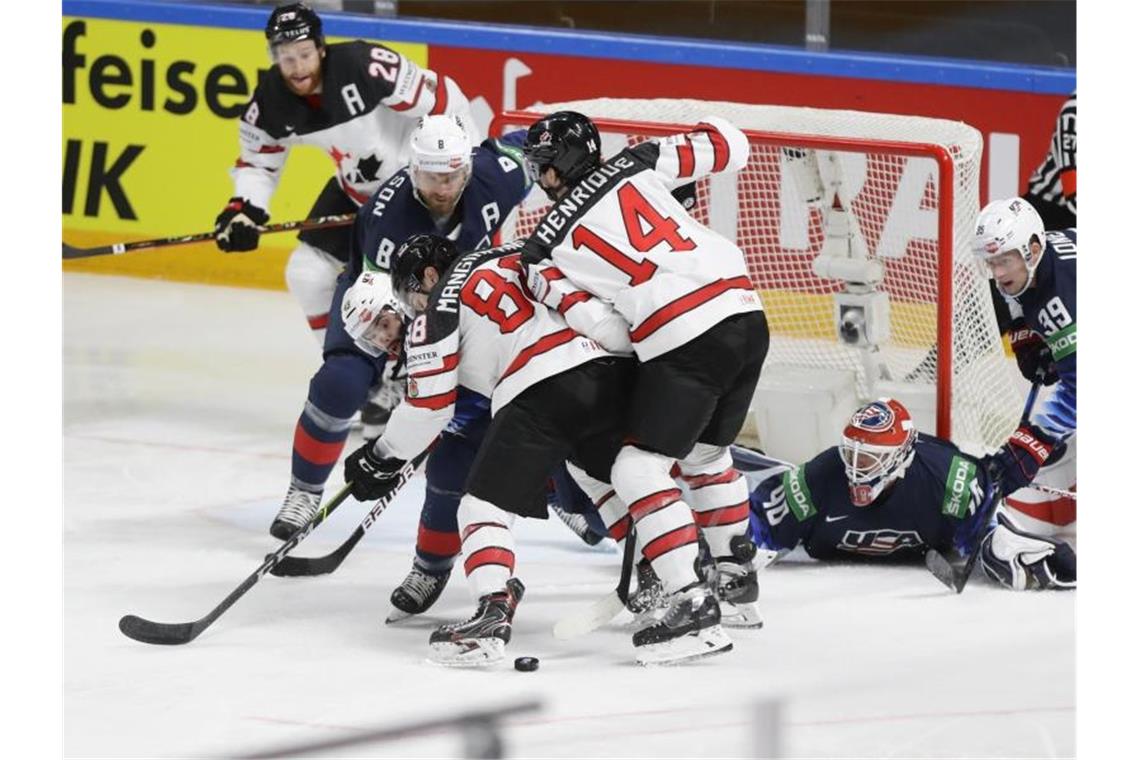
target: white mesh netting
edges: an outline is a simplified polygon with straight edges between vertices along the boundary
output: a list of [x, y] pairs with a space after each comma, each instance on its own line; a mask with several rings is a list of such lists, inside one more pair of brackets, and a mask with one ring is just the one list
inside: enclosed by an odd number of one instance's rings
[[[605, 157], [657, 133], [653, 123], [692, 126], [711, 113], [727, 119], [748, 133], [751, 145], [750, 162], [739, 174], [704, 178], [697, 183], [694, 217], [734, 241], [746, 254], [751, 279], [763, 298], [773, 336], [767, 366], [844, 369], [853, 371], [860, 398], [874, 398], [881, 380], [934, 388], [937, 350], [953, 352], [949, 430], [955, 442], [975, 448], [992, 448], [1006, 439], [1018, 420], [1022, 402], [1015, 383], [1016, 371], [1004, 353], [985, 277], [969, 251], [972, 228], [979, 205], [980, 133], [966, 124], [935, 119], [859, 112], [704, 101], [598, 99], [543, 105], [530, 111], [576, 110], [594, 118], [602, 134]], [[851, 244], [866, 260], [881, 263], [883, 277], [876, 289], [889, 294], [889, 334], [874, 351], [842, 344], [837, 335], [835, 295], [848, 289], [845, 281], [818, 277], [812, 267], [827, 238], [830, 208], [836, 193], [846, 208]], [[942, 145], [954, 161], [953, 204], [941, 203], [938, 164], [933, 158], [908, 155], [904, 144]], [[536, 188], [504, 228], [505, 240], [528, 234], [549, 204]], [[937, 274], [940, 214], [953, 214], [953, 282], [940, 289]], [[953, 325], [949, 335], [940, 335], [936, 317], [939, 298], [953, 299]], [[810, 144], [799, 150], [786, 136], [794, 135]], [[527, 126], [507, 122], [501, 128]]]

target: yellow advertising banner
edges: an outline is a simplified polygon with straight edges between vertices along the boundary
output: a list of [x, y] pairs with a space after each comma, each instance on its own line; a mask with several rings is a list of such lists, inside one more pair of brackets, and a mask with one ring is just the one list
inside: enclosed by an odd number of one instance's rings
[[[228, 172], [238, 155], [238, 119], [256, 85], [258, 72], [271, 66], [263, 34], [255, 31], [127, 21], [63, 17], [63, 239], [71, 245], [82, 247], [208, 231], [234, 190]], [[295, 243], [295, 234], [265, 235], [257, 252], [223, 254], [211, 242], [65, 262], [65, 270], [93, 271], [178, 280], [274, 288], [284, 288], [284, 262]], [[323, 185], [334, 172], [333, 162], [319, 149], [303, 146], [292, 150], [270, 209], [273, 223], [305, 218]], [[427, 66], [427, 45], [380, 41], [421, 65]]]

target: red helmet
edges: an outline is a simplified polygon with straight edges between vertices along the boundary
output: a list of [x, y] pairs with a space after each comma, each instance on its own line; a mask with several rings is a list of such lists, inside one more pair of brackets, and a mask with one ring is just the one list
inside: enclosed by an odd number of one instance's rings
[[912, 460], [917, 433], [909, 413], [901, 403], [894, 399], [884, 398], [860, 407], [853, 415], [844, 429], [839, 454], [844, 464], [852, 503], [860, 507], [870, 505], [889, 484], [902, 477]]

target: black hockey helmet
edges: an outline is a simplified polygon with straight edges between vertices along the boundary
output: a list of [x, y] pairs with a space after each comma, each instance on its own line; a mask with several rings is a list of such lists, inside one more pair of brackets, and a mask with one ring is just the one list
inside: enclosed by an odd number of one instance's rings
[[[414, 316], [422, 310], [422, 299], [413, 299], [414, 294], [426, 294], [427, 290], [423, 287], [423, 278], [426, 268], [432, 266], [440, 276], [460, 254], [452, 241], [442, 236], [431, 234], [417, 234], [408, 238], [394, 253], [390, 265], [390, 272], [393, 294], [408, 316]], [[413, 300], [420, 300], [421, 304], [415, 304]]]
[[270, 47], [287, 42], [294, 42], [309, 39], [313, 40], [319, 48], [324, 46], [321, 20], [313, 10], [303, 3], [292, 3], [275, 7], [266, 25], [265, 34]]
[[601, 164], [600, 136], [596, 127], [588, 117], [580, 113], [571, 111], [558, 111], [532, 124], [528, 130], [524, 146], [524, 154], [527, 160], [539, 174], [551, 167], [555, 169], [564, 183], [568, 185], [573, 184]]

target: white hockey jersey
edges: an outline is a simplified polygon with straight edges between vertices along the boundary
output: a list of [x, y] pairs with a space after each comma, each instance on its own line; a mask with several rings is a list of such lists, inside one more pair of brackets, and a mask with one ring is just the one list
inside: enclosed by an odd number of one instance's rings
[[541, 266], [549, 259], [558, 272], [584, 290], [613, 305], [631, 326], [630, 336], [638, 358], [645, 361], [679, 347], [730, 316], [764, 308], [748, 276], [744, 255], [734, 243], [697, 222], [671, 194], [669, 189], [717, 172], [739, 171], [748, 161], [749, 147], [745, 134], [724, 119], [708, 116], [694, 132], [649, 142], [621, 151], [575, 185], [568, 194], [554, 204], [525, 243], [523, 261]]
[[473, 145], [481, 141], [471, 117], [469, 101], [452, 79], [418, 67], [414, 62], [382, 45], [358, 41], [328, 45], [322, 69], [322, 93], [305, 98], [289, 90], [276, 66], [263, 74], [240, 122], [240, 155], [232, 171], [236, 195], [267, 211], [290, 149], [296, 145], [312, 145], [326, 152], [334, 162], [340, 188], [358, 205], [365, 203], [380, 185], [408, 162], [409, 154], [408, 139], [420, 116], [439, 113], [458, 114], [471, 133]]
[[[466, 254], [455, 261], [432, 291], [426, 311], [415, 318], [405, 334], [408, 380], [406, 399], [394, 410], [377, 448], [386, 455], [409, 460], [428, 446], [452, 417], [459, 385], [490, 398], [492, 416], [531, 385], [595, 359], [613, 355], [594, 341], [574, 331], [558, 313], [533, 300], [524, 286], [519, 254], [522, 240], [498, 247]], [[612, 308], [595, 298], [591, 304], [578, 304], [574, 310], [597, 309], [599, 319]]]

